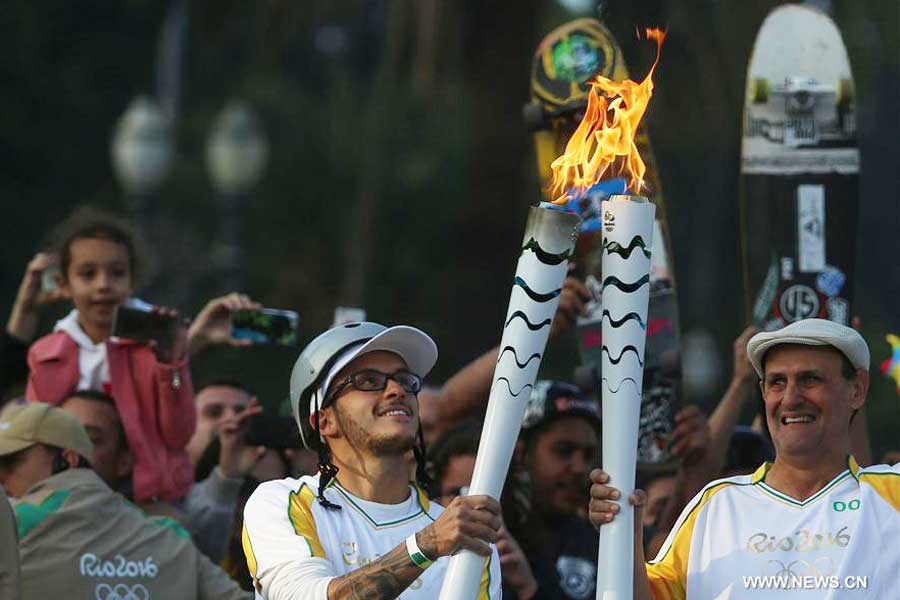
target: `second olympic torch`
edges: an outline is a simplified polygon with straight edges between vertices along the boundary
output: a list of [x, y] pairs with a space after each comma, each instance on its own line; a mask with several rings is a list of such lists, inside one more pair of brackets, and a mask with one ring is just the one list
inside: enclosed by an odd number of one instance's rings
[[617, 195], [601, 203], [603, 223], [602, 244], [602, 304], [603, 308], [601, 382], [603, 437], [602, 442], [603, 469], [609, 474], [611, 484], [620, 491], [621, 510], [614, 520], [601, 528], [598, 561], [597, 600], [625, 600], [633, 597], [634, 512], [626, 501], [634, 490], [638, 439], [649, 292], [650, 261], [656, 206], [641, 197]]
[[[533, 387], [546, 345], [575, 241], [575, 228], [579, 220], [576, 215], [542, 205], [530, 208], [525, 234], [504, 325], [498, 361], [496, 366], [469, 495], [487, 495], [499, 499], [519, 433], [526, 405]], [[451, 557], [439, 600], [472, 600], [477, 597], [486, 566], [486, 559], [470, 551], [462, 551]]]
[[[602, 328], [600, 396], [602, 404], [602, 461], [611, 483], [621, 492], [620, 511], [614, 521], [601, 527], [596, 595], [597, 600], [630, 600], [633, 596], [634, 512], [626, 500], [634, 490], [649, 298], [652, 237], [654, 231], [655, 205], [640, 196], [616, 195], [600, 203], [602, 222], [601, 282]], [[615, 176], [628, 176], [628, 190], [640, 192], [646, 168], [634, 139], [653, 92], [652, 75], [658, 63], [665, 32], [658, 29], [646, 29], [646, 37], [655, 41], [657, 46], [656, 59], [644, 79], [639, 83], [631, 80], [614, 81], [599, 75], [592, 81], [583, 118], [567, 142], [564, 153], [550, 165], [554, 175], [550, 191], [562, 202], [579, 196], [596, 184]]]

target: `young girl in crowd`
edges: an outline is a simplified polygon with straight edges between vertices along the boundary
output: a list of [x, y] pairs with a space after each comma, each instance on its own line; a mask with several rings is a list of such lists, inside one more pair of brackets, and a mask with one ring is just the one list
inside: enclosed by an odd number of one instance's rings
[[92, 389], [104, 391], [114, 398], [134, 460], [132, 487], [134, 501], [141, 504], [157, 501], [173, 501], [185, 496], [193, 480], [193, 469], [184, 448], [192, 436], [196, 420], [191, 379], [188, 367], [186, 329], [180, 325], [172, 349], [111, 337], [115, 310], [129, 299], [134, 289], [138, 261], [135, 237], [126, 223], [96, 210], [81, 210], [63, 225], [58, 244], [59, 279], [60, 292], [74, 303], [74, 309], [55, 325], [53, 332], [35, 341], [28, 351], [29, 378], [26, 395], [28, 401], [39, 401], [57, 405], [75, 390]]

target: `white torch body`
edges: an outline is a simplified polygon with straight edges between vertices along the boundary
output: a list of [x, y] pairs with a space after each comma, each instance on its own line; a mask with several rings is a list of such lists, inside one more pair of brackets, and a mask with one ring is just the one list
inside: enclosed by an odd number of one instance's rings
[[[530, 208], [521, 254], [517, 266], [484, 423], [471, 484], [467, 495], [488, 495], [499, 500], [519, 433], [524, 412], [539, 369], [568, 268], [568, 260], [574, 248], [577, 215], [541, 206]], [[475, 600], [487, 559], [470, 551], [462, 551], [451, 557], [439, 600]]]
[[611, 485], [620, 491], [620, 511], [612, 522], [601, 527], [600, 533], [596, 599], [601, 600], [629, 600], [633, 597], [634, 525], [634, 512], [627, 499], [634, 492], [648, 306], [650, 289], [649, 278], [654, 225], [655, 206], [640, 197], [614, 196], [601, 203], [603, 216], [602, 253], [602, 302], [603, 306], [601, 364], [602, 430], [602, 461]]

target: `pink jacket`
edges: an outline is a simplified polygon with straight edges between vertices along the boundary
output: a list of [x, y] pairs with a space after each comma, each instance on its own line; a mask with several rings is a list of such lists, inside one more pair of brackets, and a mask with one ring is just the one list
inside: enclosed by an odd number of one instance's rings
[[[172, 501], [186, 496], [194, 478], [194, 470], [184, 449], [193, 434], [196, 424], [193, 390], [187, 360], [176, 366], [159, 363], [153, 350], [148, 346], [125, 340], [107, 340], [107, 356], [112, 392], [134, 460], [133, 477], [134, 500], [139, 503], [151, 500]], [[28, 351], [29, 379], [26, 394], [28, 402], [38, 401], [58, 405], [77, 388], [79, 377], [79, 350], [75, 341], [64, 331], [56, 331], [35, 341]]]

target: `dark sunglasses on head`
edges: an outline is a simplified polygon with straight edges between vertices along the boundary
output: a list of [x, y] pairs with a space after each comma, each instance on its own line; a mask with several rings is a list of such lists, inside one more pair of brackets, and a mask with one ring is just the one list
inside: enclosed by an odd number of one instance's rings
[[329, 396], [327, 402], [331, 402], [345, 389], [350, 386], [359, 391], [381, 391], [386, 389], [388, 380], [394, 380], [405, 392], [416, 394], [422, 389], [422, 378], [415, 374], [405, 370], [399, 370], [391, 374], [385, 373], [372, 369], [365, 369], [352, 374], [338, 382]]

